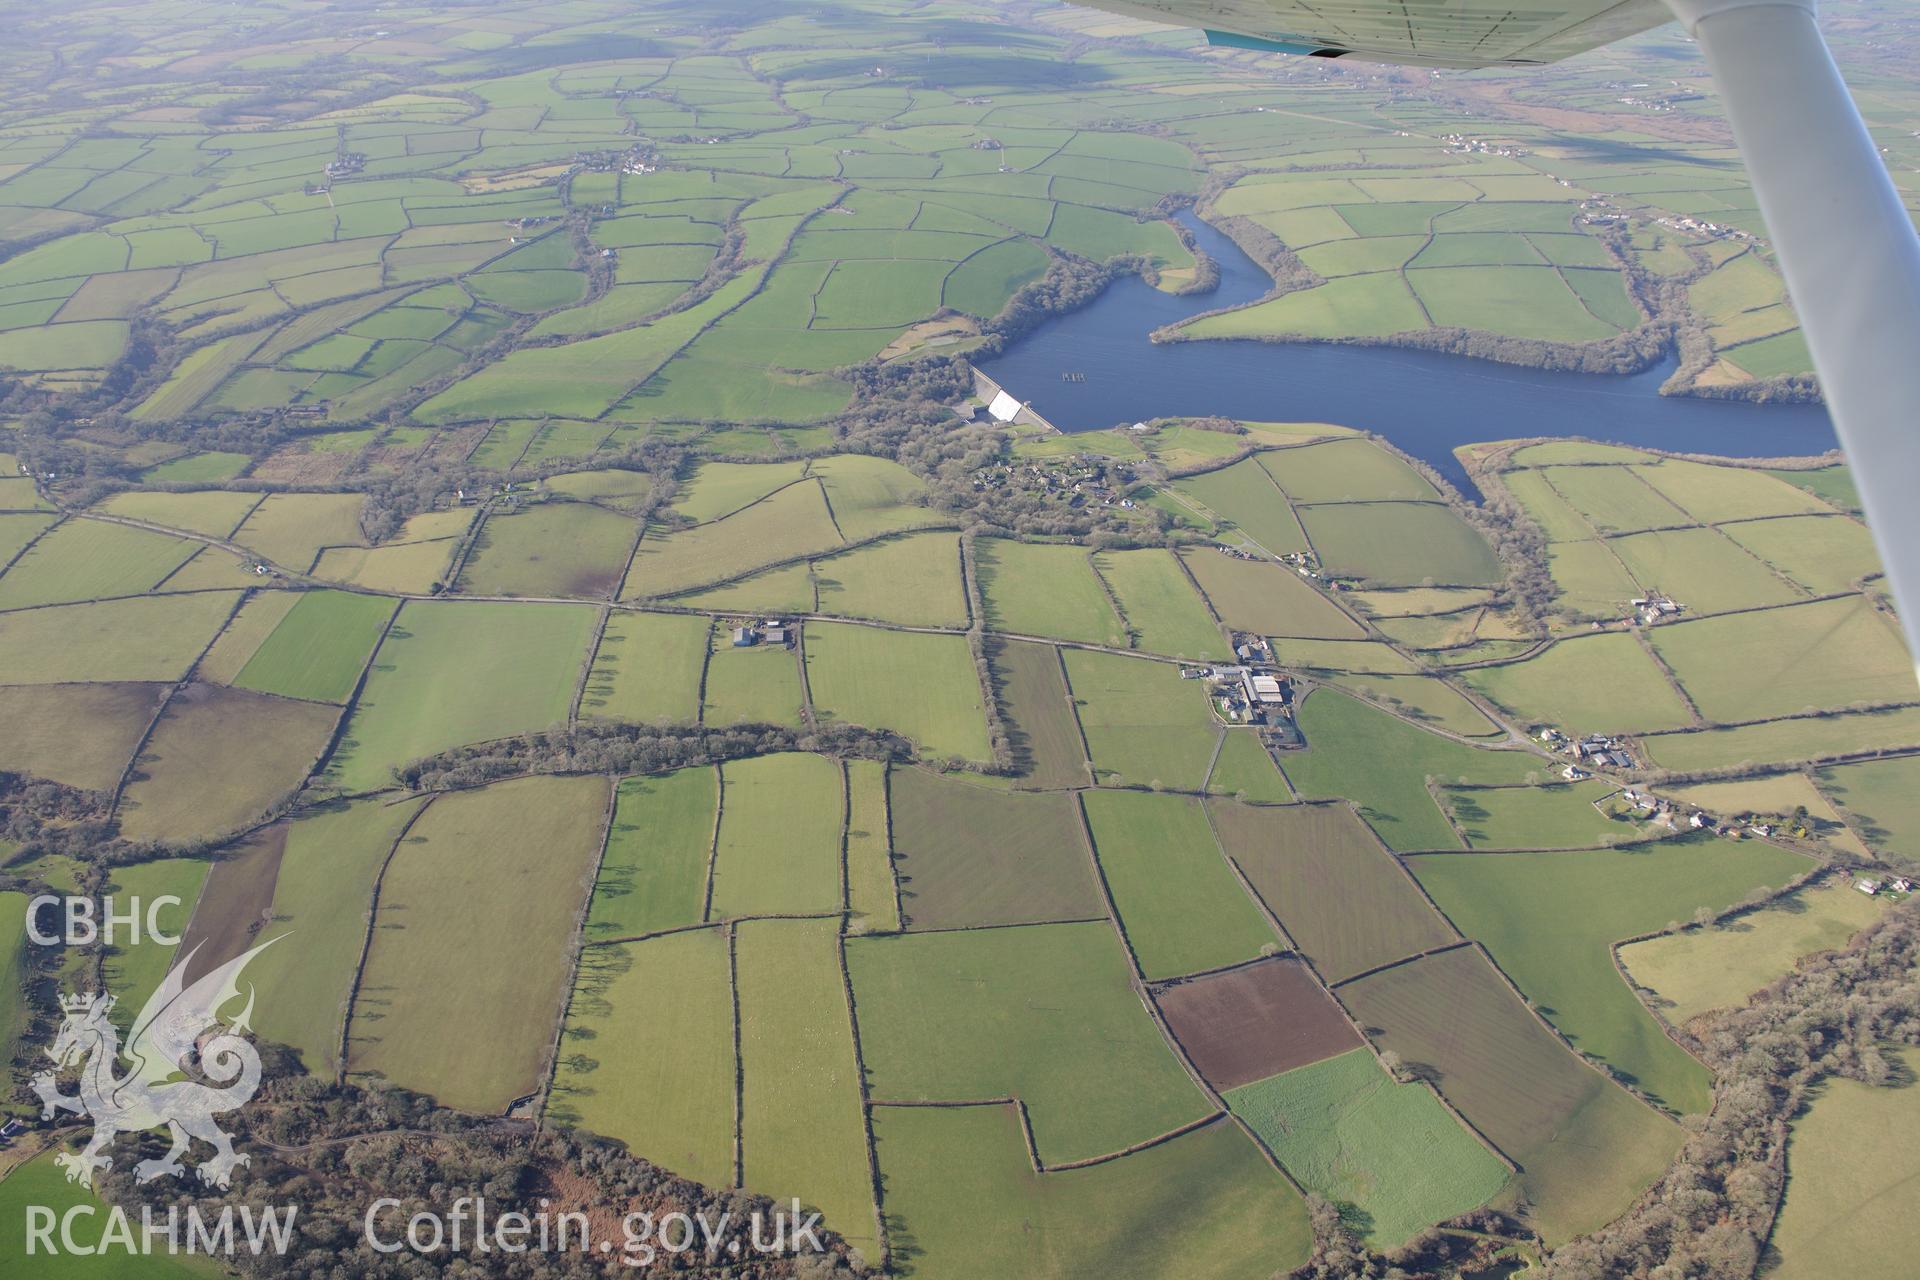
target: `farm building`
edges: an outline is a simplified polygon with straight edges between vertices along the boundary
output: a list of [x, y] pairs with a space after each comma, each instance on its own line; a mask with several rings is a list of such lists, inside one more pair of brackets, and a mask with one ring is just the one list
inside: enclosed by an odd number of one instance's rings
[[743, 626], [735, 628], [732, 634], [732, 643], [734, 647], [750, 647], [758, 643], [760, 638], [759, 633], [752, 628]]

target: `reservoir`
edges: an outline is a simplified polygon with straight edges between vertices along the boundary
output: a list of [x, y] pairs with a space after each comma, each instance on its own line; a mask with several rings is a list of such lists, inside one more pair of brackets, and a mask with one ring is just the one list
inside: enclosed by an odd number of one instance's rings
[[[1837, 446], [1825, 407], [1659, 396], [1658, 388], [1674, 369], [1673, 360], [1631, 376], [1562, 373], [1428, 352], [1334, 344], [1214, 340], [1153, 344], [1151, 331], [1189, 316], [1258, 299], [1273, 286], [1270, 277], [1227, 236], [1187, 212], [1180, 217], [1201, 249], [1220, 264], [1220, 284], [1210, 293], [1182, 297], [1162, 293], [1134, 277], [1121, 278], [1084, 309], [1049, 319], [980, 368], [1064, 432], [1095, 430], [1155, 417], [1215, 415], [1243, 420], [1322, 422], [1369, 430], [1429, 463], [1468, 493], [1473, 492], [1452, 451], [1458, 445], [1517, 437], [1570, 436], [1691, 453], [1744, 457], [1815, 455]], [[1084, 374], [1085, 381], [1062, 381], [1065, 373]]]

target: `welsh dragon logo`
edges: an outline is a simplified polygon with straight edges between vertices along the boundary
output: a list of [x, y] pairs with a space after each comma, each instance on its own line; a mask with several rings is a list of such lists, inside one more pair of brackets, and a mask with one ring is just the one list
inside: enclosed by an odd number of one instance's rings
[[[255, 997], [249, 983], [245, 1008], [229, 1023], [222, 1023], [219, 1010], [239, 996], [239, 973], [275, 938], [240, 955], [187, 985], [185, 978], [193, 952], [177, 961], [135, 1018], [124, 1048], [110, 1016], [116, 998], [99, 992], [62, 997], [64, 1021], [48, 1053], [58, 1067], [35, 1075], [31, 1085], [44, 1104], [42, 1118], [51, 1119], [63, 1109], [92, 1119], [94, 1135], [82, 1152], [56, 1156], [69, 1181], [91, 1187], [96, 1170], [112, 1166], [107, 1150], [118, 1134], [168, 1127], [172, 1148], [160, 1158], [139, 1161], [135, 1174], [140, 1183], [185, 1172], [180, 1159], [195, 1138], [212, 1146], [216, 1154], [196, 1168], [201, 1183], [228, 1188], [233, 1170], [251, 1159], [234, 1151], [229, 1137], [214, 1119], [250, 1101], [261, 1081], [261, 1061], [255, 1048], [246, 1038]], [[59, 1092], [57, 1074], [78, 1066], [78, 1094], [72, 1097]], [[195, 1058], [204, 1082], [186, 1076]], [[115, 1072], [122, 1061], [130, 1068], [123, 1075]]]

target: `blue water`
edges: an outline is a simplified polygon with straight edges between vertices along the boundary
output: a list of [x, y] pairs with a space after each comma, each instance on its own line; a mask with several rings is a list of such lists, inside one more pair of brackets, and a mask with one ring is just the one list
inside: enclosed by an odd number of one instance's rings
[[[1815, 455], [1838, 444], [1825, 408], [1819, 405], [1766, 405], [1657, 395], [1673, 362], [1630, 376], [1575, 374], [1523, 368], [1456, 356], [1391, 348], [1212, 340], [1153, 344], [1150, 332], [1192, 314], [1255, 300], [1271, 288], [1271, 278], [1228, 237], [1188, 213], [1181, 219], [1221, 269], [1220, 284], [1209, 293], [1181, 298], [1163, 293], [1130, 276], [1117, 282], [1088, 307], [1047, 321], [980, 368], [1065, 432], [1094, 430], [1154, 417], [1215, 415], [1246, 420], [1326, 422], [1376, 432], [1473, 493], [1452, 449], [1464, 444], [1518, 437], [1571, 436], [1692, 453], [1753, 457]], [[1064, 372], [1085, 374], [1085, 382], [1062, 382]]]

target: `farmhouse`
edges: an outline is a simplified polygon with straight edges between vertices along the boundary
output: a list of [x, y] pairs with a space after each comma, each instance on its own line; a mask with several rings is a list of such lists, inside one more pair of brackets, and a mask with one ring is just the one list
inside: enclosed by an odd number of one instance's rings
[[1250, 703], [1272, 705], [1283, 704], [1286, 700], [1286, 694], [1283, 682], [1275, 676], [1263, 674], [1250, 674], [1246, 679]]
[[1652, 625], [1661, 620], [1678, 614], [1681, 610], [1681, 606], [1667, 596], [1657, 593], [1646, 597], [1634, 598], [1629, 601], [1630, 606], [1637, 614], [1643, 625]]

